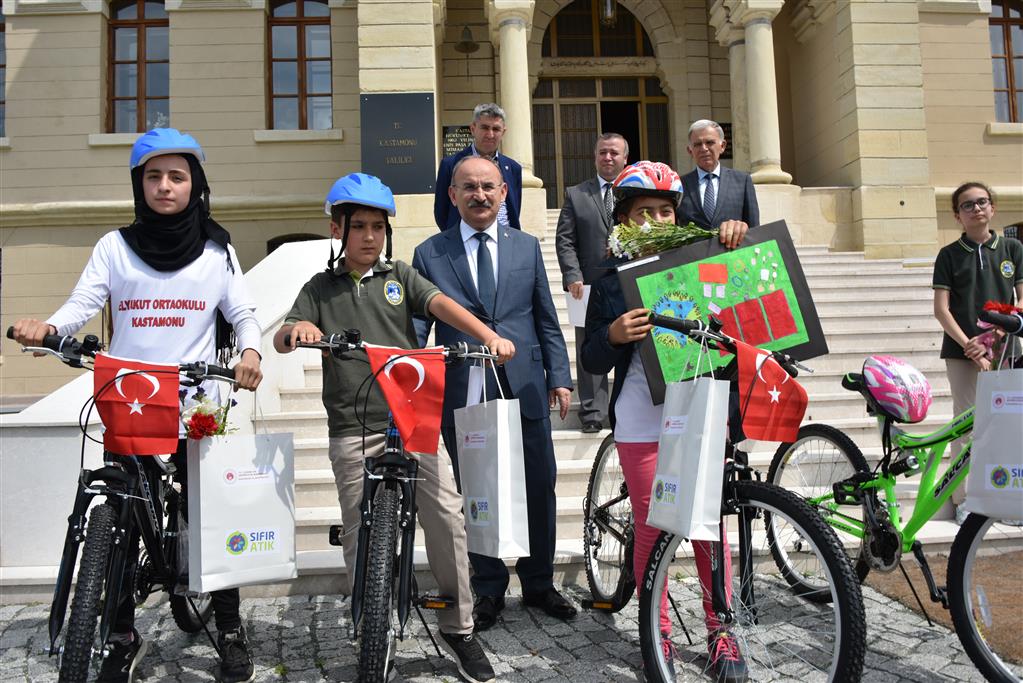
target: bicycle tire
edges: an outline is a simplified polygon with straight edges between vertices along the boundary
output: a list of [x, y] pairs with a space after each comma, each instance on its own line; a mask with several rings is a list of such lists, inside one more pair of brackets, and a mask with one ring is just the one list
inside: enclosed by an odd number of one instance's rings
[[[736, 482], [726, 486], [726, 499], [733, 499], [737, 513], [751, 518], [753, 574], [744, 580], [740, 575], [740, 559], [733, 560], [732, 597], [734, 620], [729, 629], [738, 642], [752, 680], [784, 680], [853, 682], [861, 679], [866, 646], [866, 625], [860, 586], [833, 530], [800, 497], [776, 486], [759, 482]], [[663, 531], [653, 549], [641, 585], [639, 620], [642, 654], [647, 681], [658, 683], [676, 680], [675, 669], [679, 666], [678, 679], [710, 670], [707, 653], [701, 583], [691, 562], [672, 567], [681, 538]], [[756, 541], [767, 542], [762, 520], [766, 514], [787, 520], [793, 533], [803, 536], [808, 557], [816, 558], [833, 598], [823, 604], [794, 596], [787, 582], [777, 572], [768, 548], [756, 547]], [[680, 645], [660, 633], [659, 614], [662, 593], [660, 587], [670, 571], [675, 571], [669, 592], [689, 643]], [[743, 604], [747, 588], [755, 597], [755, 603]], [[738, 520], [737, 515], [729, 515], [725, 521]]]
[[398, 490], [389, 482], [378, 487], [374, 499], [371, 515], [360, 633], [360, 680], [370, 683], [386, 681], [394, 638], [392, 624], [393, 583], [398, 527]]
[[[632, 543], [623, 543], [605, 529], [605, 525], [614, 529], [625, 539], [632, 538], [632, 509], [627, 494], [613, 434], [602, 440], [590, 472], [584, 504], [583, 549], [588, 586], [594, 600], [611, 604], [610, 613], [620, 611], [630, 600], [636, 585], [630, 565], [632, 561]], [[624, 495], [624, 500], [608, 507], [607, 502]]]
[[111, 549], [111, 540], [117, 517], [114, 508], [108, 504], [101, 504], [92, 509], [87, 523], [85, 540], [76, 585], [60, 659], [59, 683], [84, 683], [88, 675], [94, 651], [100, 651], [95, 642], [97, 625], [103, 604], [104, 589]]
[[[1002, 659], [997, 650], [1001, 649], [1003, 639], [1015, 637], [1023, 628], [1023, 617], [1014, 601], [988, 601], [985, 589], [994, 580], [1005, 580], [1005, 567], [1013, 566], [1009, 560], [1002, 561], [998, 558], [999, 540], [1006, 540], [1018, 549], [1018, 539], [995, 527], [995, 520], [978, 514], [970, 514], [958, 532], [952, 544], [947, 567], [947, 594], [954, 628], [967, 654], [986, 680], [996, 683], [1014, 683], [1020, 681], [1023, 674], [1023, 662], [1015, 664]], [[996, 575], [990, 570], [996, 568], [1002, 570]]]
[[[781, 444], [776, 451], [769, 466], [767, 478], [768, 482], [794, 492], [805, 500], [827, 495], [833, 491], [832, 486], [835, 482], [850, 478], [856, 473], [870, 473], [871, 469], [861, 451], [847, 435], [834, 427], [824, 424], [809, 424], [800, 428], [795, 442]], [[839, 540], [853, 564], [857, 578], [861, 584], [871, 569], [863, 548], [863, 539], [840, 529], [833, 525]], [[805, 584], [790, 566], [784, 576], [796, 592], [813, 595], [824, 595], [815, 591], [816, 587]], [[840, 516], [825, 508], [811, 503], [826, 520], [840, 522]], [[781, 569], [787, 561], [782, 555], [774, 558]]]
[[173, 619], [178, 628], [185, 633], [196, 633], [202, 630], [212, 614], [213, 610], [212, 598], [210, 593], [201, 593], [193, 599], [196, 606], [196, 611], [193, 610], [186, 596], [173, 593], [169, 593], [169, 602]]

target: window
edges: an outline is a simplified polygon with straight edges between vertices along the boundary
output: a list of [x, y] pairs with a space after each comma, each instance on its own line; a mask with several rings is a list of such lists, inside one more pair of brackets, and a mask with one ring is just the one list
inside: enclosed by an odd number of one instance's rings
[[6, 118], [6, 35], [5, 30], [6, 24], [3, 9], [2, 2], [0, 2], [0, 137], [6, 137], [6, 131], [5, 126]]
[[107, 130], [113, 133], [143, 132], [152, 128], [169, 126], [169, 24], [163, 2], [146, 0], [119, 0], [110, 4]]
[[996, 120], [1002, 122], [1023, 122], [1023, 0], [992, 0], [989, 24], [995, 101]]
[[542, 57], [604, 57], [627, 56], [654, 56], [654, 50], [645, 31], [632, 13], [621, 6], [617, 7], [617, 19], [612, 27], [600, 24], [600, 13], [591, 0], [576, 0], [558, 12], [545, 33], [541, 47]]
[[278, 0], [270, 3], [269, 34], [268, 44], [270, 49], [268, 82], [269, 98], [269, 129], [311, 129], [322, 130], [332, 128], [332, 89], [330, 27], [329, 9], [326, 0]]

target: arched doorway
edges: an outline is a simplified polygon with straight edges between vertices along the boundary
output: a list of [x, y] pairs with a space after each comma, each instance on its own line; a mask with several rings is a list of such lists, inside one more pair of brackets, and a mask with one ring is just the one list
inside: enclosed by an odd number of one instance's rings
[[612, 131], [622, 134], [629, 143], [631, 160], [650, 159], [671, 163], [668, 100], [655, 74], [657, 66], [652, 44], [642, 26], [627, 9], [617, 4], [613, 24], [601, 20], [601, 3], [593, 0], [574, 0], [553, 18], [543, 37], [538, 83], [533, 94], [534, 164], [537, 175], [543, 179], [549, 208], [560, 207], [566, 189], [594, 175], [593, 146], [598, 133]]

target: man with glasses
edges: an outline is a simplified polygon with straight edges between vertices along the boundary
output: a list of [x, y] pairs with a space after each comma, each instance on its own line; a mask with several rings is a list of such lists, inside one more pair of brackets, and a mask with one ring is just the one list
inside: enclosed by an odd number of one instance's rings
[[457, 154], [443, 158], [439, 167], [435, 189], [435, 199], [434, 212], [436, 224], [442, 230], [458, 226], [460, 221], [459, 213], [448, 194], [455, 165], [462, 159], [469, 156], [483, 157], [495, 162], [507, 187], [507, 195], [498, 208], [497, 222], [500, 228], [520, 228], [519, 215], [522, 202], [522, 169], [519, 163], [498, 151], [506, 128], [506, 119], [504, 110], [494, 102], [475, 106], [470, 130], [473, 142]]
[[[450, 201], [457, 206], [458, 225], [431, 237], [416, 248], [412, 265], [429, 281], [492, 328], [497, 335], [513, 342], [518, 352], [508, 362], [486, 377], [488, 396], [495, 397], [499, 380], [505, 397], [519, 399], [525, 472], [530, 556], [518, 559], [515, 566], [525, 605], [539, 608], [559, 619], [571, 619], [577, 611], [553, 586], [553, 565], [556, 535], [555, 456], [551, 433], [550, 409], [558, 405], [562, 419], [567, 415], [572, 385], [566, 346], [554, 306], [538, 240], [528, 233], [499, 226], [498, 210], [508, 191], [494, 162], [468, 155], [454, 166], [454, 179], [448, 190]], [[505, 605], [505, 593], [509, 584], [509, 571], [501, 559], [468, 553], [474, 572], [471, 581], [476, 596], [473, 617], [477, 632], [492, 628]], [[455, 469], [456, 483], [460, 481], [453, 411], [467, 404], [470, 367], [450, 365], [446, 371], [442, 436]], [[475, 341], [443, 322], [437, 322], [435, 343], [444, 345]], [[420, 344], [426, 344], [431, 321], [416, 319], [416, 329]]]
[[719, 228], [726, 243], [733, 243], [733, 236], [742, 237], [749, 228], [760, 224], [759, 208], [751, 176], [746, 173], [722, 166], [719, 160], [727, 145], [722, 127], [714, 121], [701, 118], [690, 126], [687, 150], [696, 164], [696, 169], [682, 177], [684, 193], [680, 209], [680, 224], [694, 223], [708, 229]]

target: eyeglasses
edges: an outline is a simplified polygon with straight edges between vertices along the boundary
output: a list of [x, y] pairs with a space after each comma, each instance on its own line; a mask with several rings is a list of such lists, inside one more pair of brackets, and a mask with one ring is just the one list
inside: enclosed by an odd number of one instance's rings
[[960, 212], [972, 212], [976, 208], [985, 209], [991, 202], [990, 198], [983, 197], [976, 200], [970, 200], [962, 202], [958, 207]]
[[502, 184], [486, 183], [479, 185], [471, 183], [466, 183], [458, 186], [463, 192], [470, 194], [474, 194], [481, 189], [486, 194], [492, 194], [499, 190]]

